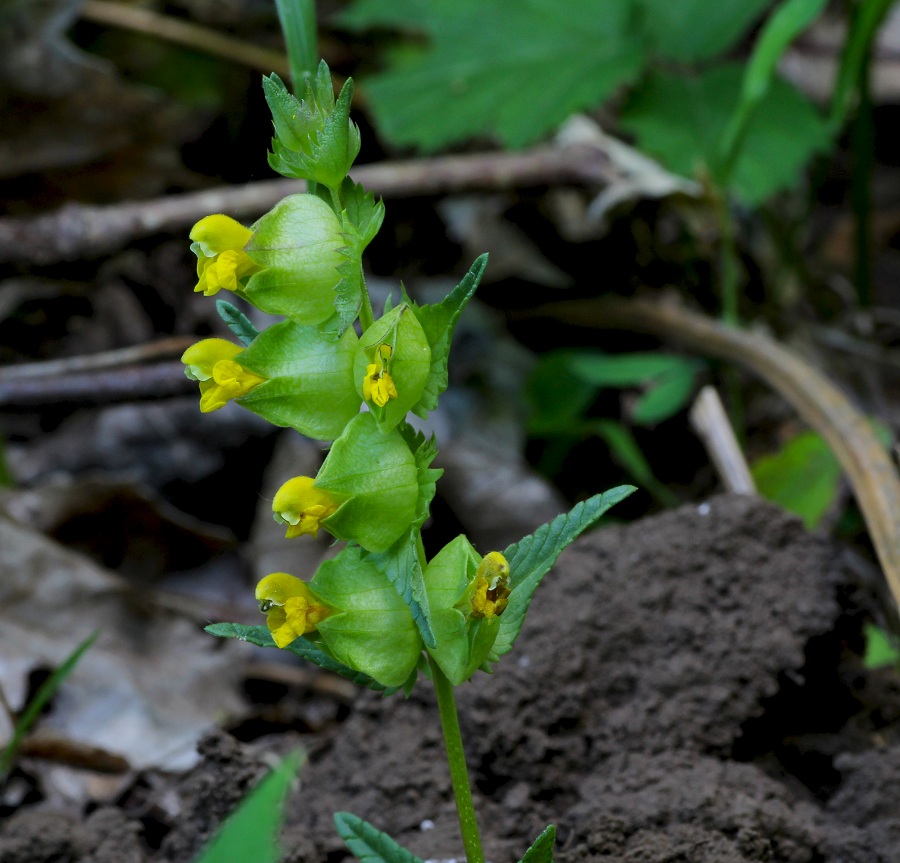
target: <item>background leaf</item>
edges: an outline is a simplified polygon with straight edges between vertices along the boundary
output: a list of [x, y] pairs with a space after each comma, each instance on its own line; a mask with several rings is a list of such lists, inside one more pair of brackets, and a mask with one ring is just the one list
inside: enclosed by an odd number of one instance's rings
[[760, 458], [752, 466], [752, 475], [758, 491], [764, 497], [801, 517], [809, 529], [814, 529], [832, 505], [837, 495], [841, 474], [841, 467], [827, 443], [815, 432], [805, 432], [790, 440], [778, 453]]
[[355, 857], [362, 863], [423, 863], [423, 861], [401, 846], [389, 836], [362, 819], [348, 812], [337, 812], [334, 816], [337, 831]]
[[771, 4], [771, 0], [676, 0], [641, 0], [644, 17], [643, 22], [651, 40], [653, 49], [669, 59], [690, 63], [708, 59], [733, 47], [736, 42]]
[[556, 829], [554, 825], [549, 825], [540, 835], [530, 847], [519, 863], [552, 863], [553, 859], [553, 852], [556, 836]]
[[[657, 158], [670, 170], [691, 178], [714, 168], [721, 139], [740, 97], [743, 75], [742, 66], [729, 64], [692, 76], [658, 72], [651, 74], [625, 105], [621, 118], [622, 127], [636, 135], [640, 147]], [[800, 171], [815, 152], [824, 148], [828, 141], [828, 130], [825, 122], [811, 102], [783, 79], [775, 78], [769, 91], [748, 125], [745, 139], [728, 186], [747, 205], [756, 206], [778, 191], [794, 184]]]
[[397, 144], [411, 144], [430, 150], [480, 134], [495, 134], [509, 147], [521, 147], [551, 130], [576, 111], [601, 104], [618, 87], [637, 78], [644, 61], [644, 49], [632, 0], [571, 0], [567, 3], [549, 3], [544, 0], [434, 0], [430, 3], [388, 0], [368, 0], [356, 3], [341, 20], [351, 27], [396, 25], [410, 31], [426, 32], [431, 38], [429, 49], [366, 81], [366, 90], [383, 134]]
[[636, 489], [632, 486], [619, 486], [576, 505], [572, 510], [541, 526], [537, 531], [507, 548], [503, 553], [510, 565], [512, 589], [508, 606], [500, 618], [500, 629], [494, 647], [495, 656], [499, 657], [509, 651], [518, 636], [533, 594], [543, 577], [553, 565], [561, 552], [583, 532], [592, 526], [608, 509], [628, 496]]
[[263, 779], [244, 799], [226, 821], [198, 857], [196, 863], [237, 863], [241, 861], [252, 861], [256, 863], [277, 863], [281, 858], [278, 836], [281, 828], [285, 799], [304, 758], [300, 752], [288, 756]]

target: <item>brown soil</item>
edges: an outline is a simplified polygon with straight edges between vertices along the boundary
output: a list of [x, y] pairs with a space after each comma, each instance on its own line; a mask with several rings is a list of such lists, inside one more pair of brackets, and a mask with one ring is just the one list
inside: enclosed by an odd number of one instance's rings
[[[459, 705], [487, 856], [496, 863], [517, 859], [548, 822], [559, 827], [558, 863], [633, 861], [709, 863], [898, 863], [900, 859], [900, 684], [891, 673], [865, 673], [850, 648], [858, 649], [860, 617], [841, 550], [773, 508], [749, 498], [725, 497], [625, 526], [605, 529], [573, 545], [539, 590], [521, 638], [493, 676], [481, 675], [459, 691]], [[287, 863], [338, 863], [346, 855], [330, 821], [334, 810], [350, 811], [371, 821], [426, 859], [461, 858], [461, 848], [433, 699], [428, 684], [420, 684], [410, 700], [362, 694], [344, 723], [306, 741], [310, 756], [301, 791], [287, 805]], [[153, 850], [119, 809], [100, 809], [80, 824], [47, 812], [21, 811], [0, 831], [1, 863], [187, 861], [261, 770], [261, 760], [221, 733], [206, 741], [201, 767], [166, 794], [181, 801], [181, 815]]]

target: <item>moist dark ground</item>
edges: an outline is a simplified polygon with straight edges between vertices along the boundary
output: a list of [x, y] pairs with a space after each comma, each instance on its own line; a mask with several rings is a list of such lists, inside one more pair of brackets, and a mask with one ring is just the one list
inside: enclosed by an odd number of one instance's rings
[[[890, 672], [866, 672], [858, 659], [863, 612], [847, 554], [829, 540], [806, 533], [799, 521], [755, 499], [732, 495], [596, 533], [575, 543], [541, 585], [519, 641], [492, 676], [480, 675], [457, 695], [488, 860], [515, 861], [548, 822], [559, 826], [558, 863], [630, 861], [704, 863], [898, 863], [900, 855], [900, 680]], [[434, 701], [427, 681], [408, 699], [362, 694], [343, 723], [303, 740], [310, 754], [299, 791], [290, 797], [284, 838], [288, 863], [339, 863], [345, 855], [330, 818], [335, 810], [351, 811], [371, 821], [427, 860], [463, 857]], [[79, 822], [35, 807], [15, 814], [0, 831], [1, 863], [188, 861], [262, 770], [260, 748], [283, 749], [295, 742], [295, 734], [246, 746], [219, 731], [203, 743], [204, 760], [191, 775], [153, 792], [179, 801], [179, 816], [168, 820], [144, 798], [139, 812], [128, 794], [119, 808], [100, 808]]]

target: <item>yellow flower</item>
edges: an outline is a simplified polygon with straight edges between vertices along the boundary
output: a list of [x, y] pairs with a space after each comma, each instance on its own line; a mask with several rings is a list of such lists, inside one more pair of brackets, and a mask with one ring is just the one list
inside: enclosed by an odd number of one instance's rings
[[256, 587], [256, 598], [259, 603], [260, 611], [267, 614], [266, 623], [278, 648], [285, 648], [298, 637], [316, 630], [320, 621], [332, 615], [334, 611], [319, 600], [304, 581], [287, 573], [273, 573], [262, 579]]
[[376, 353], [376, 362], [368, 365], [363, 383], [363, 396], [365, 400], [370, 401], [379, 407], [384, 407], [390, 399], [398, 397], [398, 392], [395, 384], [391, 376], [386, 369], [386, 365], [392, 354], [392, 348], [386, 344], [381, 344]]
[[474, 591], [471, 602], [471, 617], [489, 619], [500, 615], [508, 605], [510, 574], [508, 562], [500, 552], [491, 552], [484, 557], [479, 566], [474, 581]]
[[273, 516], [276, 522], [288, 525], [285, 537], [290, 538], [306, 534], [316, 537], [322, 521], [336, 511], [340, 504], [331, 494], [315, 487], [313, 478], [304, 476], [289, 479], [277, 492], [273, 501]]
[[260, 269], [243, 249], [253, 235], [252, 231], [229, 217], [221, 214], [207, 216], [196, 223], [190, 233], [191, 248], [198, 257], [197, 270], [198, 282], [194, 290], [210, 297], [223, 288], [234, 291], [239, 289], [241, 279], [254, 273]]
[[229, 401], [247, 394], [251, 390], [266, 380], [246, 370], [233, 358], [243, 351], [242, 347], [226, 340], [217, 338], [209, 338], [201, 341], [187, 349], [181, 358], [185, 366], [185, 374], [189, 379], [198, 381], [201, 393], [200, 408], [202, 412], [210, 412], [221, 408]]

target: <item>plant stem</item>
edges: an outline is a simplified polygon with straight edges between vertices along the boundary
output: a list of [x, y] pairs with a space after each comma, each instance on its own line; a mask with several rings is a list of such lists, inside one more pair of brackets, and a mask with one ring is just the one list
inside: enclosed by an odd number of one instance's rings
[[294, 94], [298, 95], [303, 92], [305, 82], [314, 75], [317, 65], [317, 33], [315, 0], [276, 0], [278, 15], [287, 48]]
[[870, 90], [871, 50], [867, 50], [862, 58], [857, 87], [858, 97], [856, 113], [850, 128], [850, 141], [854, 164], [851, 182], [850, 197], [855, 219], [855, 280], [859, 307], [866, 308], [871, 305], [873, 284], [872, 263], [872, 192], [871, 188], [874, 164], [875, 130], [872, 111], [873, 107]]
[[452, 685], [431, 656], [428, 657], [436, 693], [450, 771], [452, 785], [456, 802], [462, 838], [468, 863], [484, 863], [484, 856], [472, 798], [453, 689]]
[[366, 285], [364, 274], [361, 269], [362, 303], [359, 319], [362, 331], [365, 332], [374, 322], [374, 312]]

